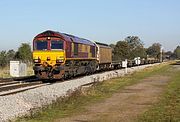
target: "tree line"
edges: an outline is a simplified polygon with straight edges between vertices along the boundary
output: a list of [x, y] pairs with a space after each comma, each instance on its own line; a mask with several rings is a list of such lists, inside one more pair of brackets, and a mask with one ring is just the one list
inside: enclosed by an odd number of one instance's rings
[[162, 57], [165, 59], [180, 59], [180, 46], [177, 46], [174, 52], [168, 51], [169, 52], [164, 52], [162, 49], [162, 45], [159, 43], [155, 43], [150, 46], [151, 47], [145, 48], [143, 43], [139, 37], [137, 36], [128, 36], [128, 37], [121, 41], [119, 41], [115, 44], [110, 44], [110, 48], [111, 46], [113, 50], [113, 59], [114, 61], [121, 60], [129, 59], [131, 60], [135, 58], [136, 57], [140, 57], [145, 59], [149, 58], [160, 59], [161, 54], [162, 52]]
[[12, 60], [16, 60], [24, 62], [28, 64], [30, 64], [32, 61], [32, 53], [30, 44], [26, 43], [22, 43], [18, 49], [17, 51], [12, 50], [4, 51], [4, 50], [0, 52], [0, 67], [2, 68], [8, 66], [10, 61]]

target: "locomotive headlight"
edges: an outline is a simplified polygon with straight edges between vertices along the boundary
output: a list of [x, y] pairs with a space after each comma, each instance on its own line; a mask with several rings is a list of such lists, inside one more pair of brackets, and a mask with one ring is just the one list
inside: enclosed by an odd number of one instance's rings
[[34, 56], [33, 59], [34, 63], [40, 63], [41, 61], [41, 60], [38, 56]]
[[34, 59], [34, 63], [40, 63], [41, 61], [39, 58], [38, 59]]
[[63, 63], [65, 61], [62, 59], [57, 59], [56, 62], [59, 63]]
[[37, 63], [40, 61], [37, 59], [35, 59], [34, 62]]

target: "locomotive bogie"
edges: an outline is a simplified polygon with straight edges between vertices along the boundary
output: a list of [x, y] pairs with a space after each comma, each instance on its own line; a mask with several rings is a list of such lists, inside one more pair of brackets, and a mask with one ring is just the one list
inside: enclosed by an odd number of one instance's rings
[[95, 60], [67, 60], [64, 67], [65, 69], [65, 76], [63, 77], [68, 78], [73, 77], [78, 75], [91, 74], [95, 72], [96, 70], [97, 64]]
[[64, 74], [64, 67], [62, 66], [52, 66], [54, 67], [50, 66], [36, 65], [33, 67], [34, 73], [38, 78], [43, 79], [59, 79], [63, 78]]

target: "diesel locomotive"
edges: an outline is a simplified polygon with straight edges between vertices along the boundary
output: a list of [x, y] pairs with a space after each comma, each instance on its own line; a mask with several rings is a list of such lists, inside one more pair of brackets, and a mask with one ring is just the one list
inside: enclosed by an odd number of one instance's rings
[[105, 69], [109, 67], [110, 67], [112, 60], [112, 50], [108, 45], [96, 42], [91, 41], [86, 39], [77, 37], [72, 35], [49, 30], [44, 32], [43, 32], [34, 37], [33, 42], [33, 57], [34, 65], [33, 69], [36, 76], [41, 79], [57, 79], [75, 77], [73, 76], [84, 74], [91, 74], [95, 72], [96, 70]]

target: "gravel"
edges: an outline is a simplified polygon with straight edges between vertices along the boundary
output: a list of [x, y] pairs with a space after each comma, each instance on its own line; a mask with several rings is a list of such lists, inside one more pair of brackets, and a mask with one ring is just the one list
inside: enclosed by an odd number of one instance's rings
[[[94, 82], [99, 82], [113, 78], [118, 77], [124, 76], [125, 74], [125, 70], [123, 69], [119, 69], [121, 70], [109, 71], [102, 73], [92, 75], [83, 77], [81, 78], [70, 80], [64, 82], [52, 84], [33, 89], [19, 93], [11, 95], [5, 96], [0, 96], [0, 122], [2, 122], [12, 120], [16, 118], [17, 117], [23, 116], [29, 114], [36, 108], [40, 108], [44, 106], [45, 105], [51, 104], [54, 101], [61, 97], [63, 97], [67, 96], [70, 91], [72, 92], [80, 88], [80, 86]], [[133, 72], [138, 71], [147, 67], [152, 66], [159, 65], [157, 64], [151, 64], [149, 65], [145, 65], [136, 67], [128, 68], [128, 74]]]

